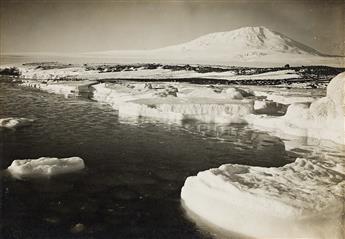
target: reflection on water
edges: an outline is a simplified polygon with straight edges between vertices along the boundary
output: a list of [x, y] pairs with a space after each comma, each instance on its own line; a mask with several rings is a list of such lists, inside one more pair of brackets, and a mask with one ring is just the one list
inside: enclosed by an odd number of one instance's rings
[[253, 239], [253, 237], [250, 237], [239, 233], [226, 230], [223, 229], [214, 224], [210, 223], [210, 222], [205, 220], [198, 215], [196, 214], [187, 207], [183, 201], [181, 203], [185, 214], [188, 219], [195, 222], [199, 229], [205, 233], [211, 233], [214, 238], [229, 239]]
[[295, 159], [285, 151], [283, 141], [266, 133], [254, 131], [243, 125], [233, 125], [229, 126], [203, 123], [196, 121], [184, 121], [181, 125], [145, 118], [119, 118], [118, 113], [108, 106], [84, 99], [74, 98], [66, 99], [61, 96], [21, 88], [8, 84], [0, 84], [0, 117], [24, 117], [37, 119], [32, 126], [16, 130], [0, 130], [0, 155], [1, 169], [6, 169], [14, 159], [37, 158], [42, 156], [61, 157], [79, 156], [83, 158], [87, 167], [84, 171], [71, 175], [62, 175], [46, 180], [17, 181], [2, 172], [1, 179], [2, 200], [1, 229], [5, 238], [165, 238], [206, 238], [215, 237], [211, 233], [207, 233], [187, 218], [180, 204], [180, 191], [186, 178], [201, 171], [227, 163], [234, 163], [263, 166], [281, 166]]

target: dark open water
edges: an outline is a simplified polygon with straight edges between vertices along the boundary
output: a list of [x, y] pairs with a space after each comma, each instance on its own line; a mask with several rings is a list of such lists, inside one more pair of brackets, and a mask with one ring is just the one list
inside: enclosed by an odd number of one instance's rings
[[[236, 163], [265, 166], [279, 166], [292, 161], [285, 153], [283, 143], [277, 138], [250, 130], [244, 126], [226, 126], [205, 124], [198, 122], [185, 122], [181, 125], [172, 124], [146, 119], [136, 120], [120, 119], [115, 111], [109, 107], [87, 99], [74, 98], [66, 99], [62, 96], [21, 88], [10, 84], [0, 83], [0, 118], [12, 116], [25, 117], [36, 119], [32, 126], [15, 130], [0, 129], [1, 195], [1, 234], [5, 239], [16, 238], [34, 239], [45, 238], [202, 238], [218, 237], [208, 233], [188, 219], [181, 205], [180, 192], [186, 178], [199, 172], [226, 163]], [[14, 159], [37, 158], [42, 156], [59, 157], [79, 156], [85, 160], [87, 168], [79, 173], [38, 180], [22, 181], [11, 178], [4, 171]], [[72, 229], [78, 223], [84, 225]]]

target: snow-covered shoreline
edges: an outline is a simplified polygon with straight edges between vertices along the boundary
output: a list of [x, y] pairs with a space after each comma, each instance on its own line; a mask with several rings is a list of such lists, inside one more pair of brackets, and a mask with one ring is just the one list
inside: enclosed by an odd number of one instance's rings
[[[298, 80], [302, 78], [298, 71], [291, 69], [278, 68], [271, 71], [265, 72], [252, 73], [253, 70], [241, 70], [248, 73], [239, 75], [238, 70], [230, 68], [219, 67], [208, 69], [211, 67], [195, 66], [190, 70], [191, 66], [167, 65], [154, 64], [130, 65], [126, 67], [121, 67], [121, 65], [84, 65], [74, 64], [76, 65], [57, 63], [36, 63], [32, 64], [25, 64], [6, 67], [16, 67], [20, 73], [20, 77], [26, 79], [53, 80], [65, 80], [69, 79], [80, 80], [89, 79], [87, 80], [126, 79], [158, 80], [177, 79], [206, 79], [232, 81], [259, 80], [271, 80], [272, 82], [275, 80]], [[116, 68], [124, 68], [121, 70]], [[202, 69], [205, 68], [206, 72]]]
[[20, 84], [21, 86], [33, 88], [48, 92], [49, 93], [61, 94], [67, 97], [71, 95], [86, 93], [90, 93], [89, 87], [92, 85], [98, 83], [95, 81], [61, 81], [55, 82], [39, 81], [27, 80], [23, 80]]
[[284, 87], [319, 88], [323, 88], [332, 77], [341, 72], [344, 68], [321, 66], [299, 66], [293, 67], [287, 66], [261, 68], [259, 67], [243, 67], [231, 66], [188, 64], [160, 64], [156, 63], [128, 64], [70, 64], [58, 62], [40, 62], [38, 63], [30, 63], [5, 65], [0, 67], [0, 75], [13, 75], [22, 79], [37, 80], [57, 80], [61, 81], [68, 80], [97, 80], [102, 81], [125, 80], [160, 81], [174, 81], [206, 84], [204, 83], [223, 84], [260, 85], [278, 85]]

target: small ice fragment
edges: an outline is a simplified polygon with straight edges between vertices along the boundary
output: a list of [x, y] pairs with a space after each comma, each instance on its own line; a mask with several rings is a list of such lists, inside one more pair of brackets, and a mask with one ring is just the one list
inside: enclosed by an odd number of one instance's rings
[[71, 230], [72, 233], [80, 233], [84, 231], [85, 229], [86, 228], [84, 224], [78, 223], [72, 227]]
[[27, 126], [31, 124], [34, 120], [33, 119], [23, 118], [7, 117], [9, 118], [4, 118], [0, 119], [0, 127], [9, 128], [17, 128]]
[[85, 167], [83, 159], [78, 157], [62, 158], [58, 158], [42, 157], [38, 159], [34, 159], [14, 160], [7, 170], [11, 173], [11, 175], [17, 178], [28, 177], [47, 177], [59, 174], [69, 173], [83, 169]]

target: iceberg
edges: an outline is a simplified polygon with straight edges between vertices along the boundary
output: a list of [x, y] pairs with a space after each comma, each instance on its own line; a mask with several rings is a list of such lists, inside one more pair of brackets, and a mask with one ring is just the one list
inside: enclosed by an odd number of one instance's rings
[[13, 129], [16, 128], [27, 126], [31, 124], [34, 120], [33, 119], [23, 118], [7, 117], [9, 118], [4, 118], [0, 119], [0, 127], [9, 128]]
[[69, 173], [81, 170], [85, 167], [84, 161], [80, 157], [60, 158], [44, 157], [36, 159], [32, 159], [14, 160], [7, 170], [13, 176], [20, 179], [23, 178], [48, 177], [56, 175], [61, 174]]
[[253, 112], [253, 100], [244, 98], [240, 90], [233, 88], [226, 88], [202, 86], [197, 86], [186, 84], [155, 84], [149, 83], [133, 84], [103, 84], [94, 85], [93, 98], [98, 101], [110, 104], [114, 109], [118, 110], [120, 116], [152, 117], [170, 120], [176, 122], [186, 119], [194, 119], [206, 122], [227, 123], [240, 123], [244, 122], [243, 118]]
[[294, 238], [298, 237], [315, 238], [341, 238], [344, 232], [342, 217], [345, 198], [345, 164], [344, 160], [338, 161], [331, 157], [323, 160], [299, 158], [294, 162], [278, 168], [268, 168], [231, 164], [223, 165], [218, 168], [204, 171], [195, 176], [187, 178], [181, 192], [181, 197], [185, 206], [203, 219], [225, 230], [239, 232], [250, 236], [262, 238]]

